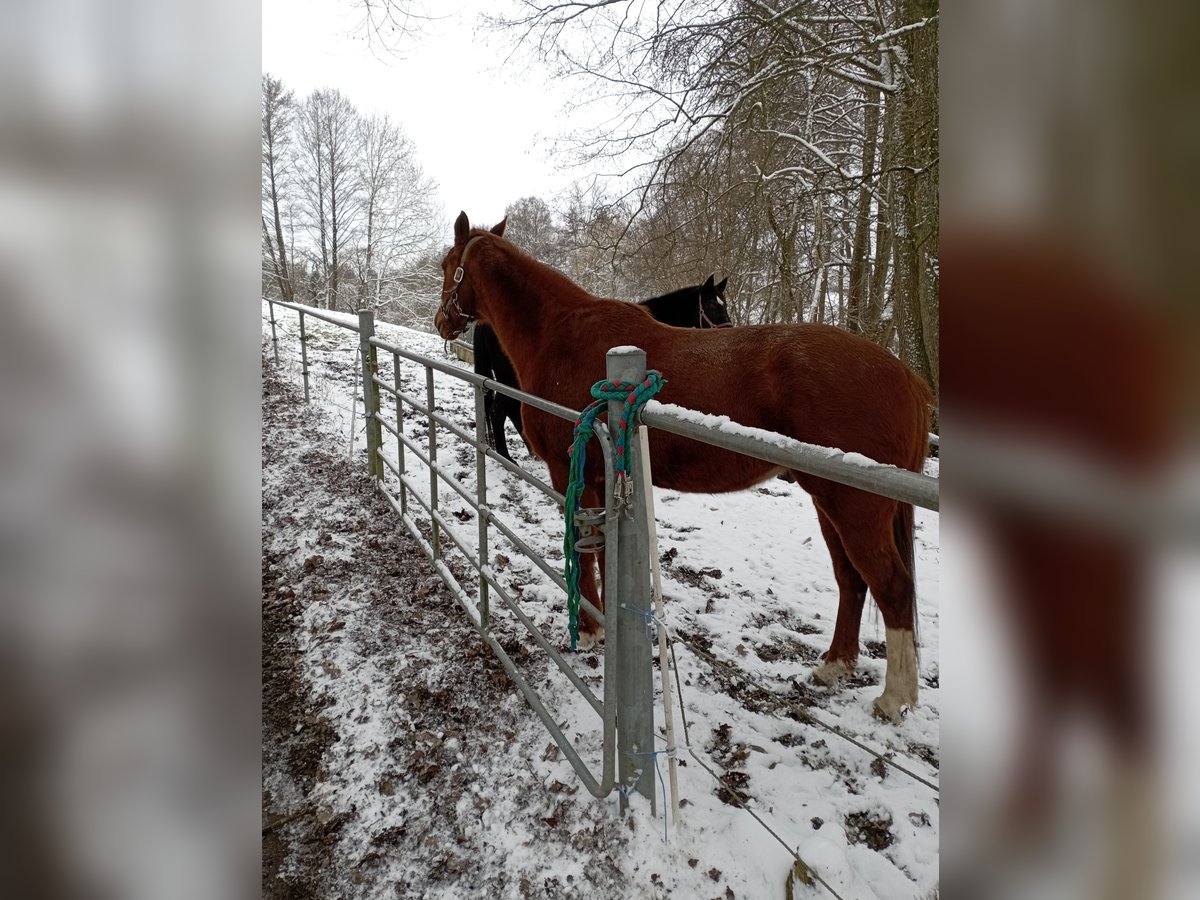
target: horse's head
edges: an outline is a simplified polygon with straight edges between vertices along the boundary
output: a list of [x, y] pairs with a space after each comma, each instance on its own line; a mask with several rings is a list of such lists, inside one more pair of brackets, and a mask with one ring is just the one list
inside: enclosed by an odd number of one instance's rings
[[700, 287], [700, 327], [711, 327], [716, 328], [732, 326], [724, 298], [724, 294], [728, 278], [723, 279], [719, 284], [714, 284], [714, 276], [710, 275], [706, 282]]
[[477, 297], [471, 283], [468, 262], [471, 251], [488, 233], [502, 237], [506, 223], [506, 218], [489, 230], [472, 229], [466, 213], [462, 211], [455, 222], [455, 242], [442, 262], [444, 280], [441, 301], [434, 318], [435, 328], [444, 340], [451, 340], [461, 335], [478, 316]]

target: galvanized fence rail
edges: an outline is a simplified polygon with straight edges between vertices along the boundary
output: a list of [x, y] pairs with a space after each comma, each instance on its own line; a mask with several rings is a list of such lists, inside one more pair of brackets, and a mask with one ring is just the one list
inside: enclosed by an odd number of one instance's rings
[[[636, 596], [623, 604], [616, 589], [604, 614], [583, 597], [580, 604], [604, 626], [603, 697], [598, 697], [505, 587], [489, 563], [489, 529], [495, 529], [565, 593], [564, 576], [487, 506], [487, 458], [540, 491], [561, 509], [565, 498], [537, 477], [497, 455], [486, 443], [483, 390], [511, 390], [450, 363], [416, 354], [375, 337], [373, 312], [359, 312], [357, 325], [311, 308], [268, 299], [274, 359], [279, 360], [275, 305], [298, 313], [306, 401], [310, 401], [306, 315], [358, 334], [362, 372], [363, 400], [370, 471], [384, 496], [479, 633], [540, 719], [589, 792], [600, 799], [621, 787], [621, 807], [634, 789], [653, 801], [653, 779], [642, 752], [654, 741], [649, 658], [637, 646], [645, 628], [643, 615], [616, 613], [648, 593], [635, 590], [623, 563], [638, 566], [636, 547], [645, 543], [644, 522], [628, 509], [621, 514], [615, 509], [611, 444], [603, 426], [595, 434], [606, 472], [606, 503], [603, 528], [607, 584], [622, 585]], [[493, 594], [601, 719], [600, 761], [597, 773], [591, 770], [538, 693], [497, 638], [493, 628]], [[465, 381], [475, 388], [476, 427], [473, 435], [436, 410], [435, 371]], [[472, 447], [476, 457], [476, 483], [472, 490], [439, 461], [440, 432]], [[439, 486], [445, 484], [475, 512], [478, 531], [474, 549], [440, 509]], [[474, 600], [444, 558], [445, 539], [456, 547], [478, 578], [478, 595]], [[402, 389], [401, 361], [424, 369], [424, 397], [416, 397]], [[524, 402], [573, 422], [579, 412], [527, 395], [519, 395]], [[427, 443], [423, 448], [406, 432], [405, 421], [415, 416], [427, 420]], [[391, 384], [379, 376], [379, 352], [392, 356], [393, 376]], [[621, 355], [615, 355], [613, 377], [629, 378], [635, 374]], [[414, 458], [428, 470], [428, 485], [418, 485], [409, 464]], [[396, 440], [396, 459], [388, 457], [381, 436], [385, 430]], [[383, 412], [385, 395], [394, 401], [394, 420], [388, 421]], [[644, 667], [645, 673], [627, 674], [632, 664]], [[420, 519], [427, 523], [429, 538], [422, 529]]]
[[844, 453], [840, 450], [804, 442], [762, 429], [741, 425], [724, 417], [701, 415], [685, 408], [650, 400], [642, 410], [641, 424], [776, 464], [935, 511], [939, 509], [938, 479], [919, 473]]

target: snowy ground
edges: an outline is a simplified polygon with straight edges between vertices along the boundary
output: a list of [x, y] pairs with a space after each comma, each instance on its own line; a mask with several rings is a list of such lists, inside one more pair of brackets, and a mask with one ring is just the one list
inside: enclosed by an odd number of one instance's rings
[[[702, 495], [655, 491], [668, 621], [685, 643], [676, 644], [691, 748], [726, 781], [719, 785], [686, 753], [681, 754], [682, 823], [664, 840], [663, 822], [638, 798], [628, 825], [617, 819], [614, 800], [592, 800], [406, 534], [366, 479], [360, 410], [350, 451], [355, 334], [308, 319], [313, 409], [302, 410], [296, 318], [277, 308], [280, 366], [264, 363], [264, 658], [269, 633], [282, 650], [272, 694], [264, 661], [264, 817], [268, 823], [307, 809], [263, 836], [275, 846], [263, 886], [320, 884], [319, 896], [485, 896], [708, 897], [782, 897], [792, 861], [787, 851], [734, 802], [729, 787], [750, 798], [752, 809], [845, 898], [927, 897], [938, 887], [938, 794], [842, 738], [799, 719], [794, 703], [936, 784], [938, 761], [938, 519], [917, 509], [916, 533], [921, 650], [921, 704], [896, 726], [869, 715], [883, 678], [883, 628], [876, 611], [865, 614], [859, 671], [852, 683], [833, 693], [810, 683], [807, 675], [830, 639], [838, 599], [829, 559], [806, 494], [778, 479], [739, 495]], [[509, 618], [497, 614], [494, 628], [593, 769], [600, 768], [600, 721]], [[555, 566], [561, 566], [562, 514], [527, 484], [489, 461], [488, 505]], [[549, 580], [498, 533], [491, 534], [490, 560], [502, 579], [547, 634], [566, 647], [565, 602]], [[439, 410], [473, 433], [475, 404], [468, 384], [440, 374], [435, 379]], [[381, 339], [436, 358], [450, 359], [437, 336], [382, 325]], [[439, 458], [456, 462], [459, 480], [474, 489], [474, 452], [440, 430]], [[459, 535], [476, 547], [475, 516], [450, 488], [440, 488], [442, 512], [464, 523]], [[583, 652], [570, 657], [577, 671], [600, 693], [600, 658]], [[510, 431], [509, 447], [524, 469], [544, 477], [545, 469]], [[425, 369], [402, 362], [402, 389], [423, 397]], [[462, 558], [446, 554], [463, 584], [475, 585]], [[796, 897], [829, 897], [825, 887], [798, 885]], [[422, 442], [426, 426], [410, 416], [405, 428]], [[409, 455], [409, 471], [425, 485], [429, 474]], [[770, 689], [769, 695], [729, 672], [729, 665]], [[264, 303], [264, 354], [270, 360], [270, 331]], [[267, 697], [278, 695], [281, 712], [267, 716]], [[392, 379], [391, 359], [382, 356], [381, 377]], [[287, 710], [299, 709], [296, 732]]]

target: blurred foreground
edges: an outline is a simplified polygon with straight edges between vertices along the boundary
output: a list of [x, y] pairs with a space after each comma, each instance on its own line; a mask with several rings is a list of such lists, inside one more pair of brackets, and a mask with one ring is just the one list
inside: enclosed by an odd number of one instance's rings
[[0, 880], [7, 896], [215, 897], [254, 893], [258, 880], [259, 614], [257, 601], [258, 413], [258, 10], [228, 3], [196, 5], [136, 1], [124, 5], [19, 1], [0, 4], [0, 390], [4, 410], [0, 425], [0, 710], [5, 752], [0, 820]]
[[1197, 489], [1195, 285], [1189, 269], [1195, 246], [1194, 190], [1169, 174], [1196, 161], [1197, 145], [1183, 122], [1196, 122], [1194, 86], [1180, 40], [1184, 4], [1142, 4], [1009, 1], [948, 10], [943, 48], [942, 361], [942, 530], [944, 555], [942, 674], [949, 698], [943, 721], [943, 889], [945, 897], [1194, 897], [1200, 853], [1194, 653], [1200, 576], [1200, 493]]
[[[6, 3], [0, 10], [0, 398], [0, 608], [4, 882], [13, 896], [221, 897], [257, 891], [259, 714], [257, 574], [258, 434], [258, 10], [229, 4], [185, 6], [155, 1], [127, 3], [123, 21], [106, 4]], [[947, 9], [943, 28], [943, 560], [944, 896], [1190, 896], [1200, 887], [1196, 652], [1200, 626], [1195, 414], [1196, 88], [1190, 48], [1197, 12], [1191, 3], [976, 0]]]

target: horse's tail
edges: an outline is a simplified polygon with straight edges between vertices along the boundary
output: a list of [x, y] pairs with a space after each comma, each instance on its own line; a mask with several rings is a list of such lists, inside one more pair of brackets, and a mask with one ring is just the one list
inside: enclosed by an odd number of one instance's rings
[[524, 429], [522, 408], [522, 404], [516, 400], [511, 398], [513, 410], [511, 417], [514, 426], [519, 436], [524, 440]]
[[[899, 503], [893, 518], [893, 533], [895, 545], [912, 581], [912, 626], [919, 659], [919, 618], [917, 610], [914, 528], [914, 511], [911, 503]], [[915, 428], [907, 466], [911, 471], [922, 472], [928, 454], [933, 394], [926, 382], [914, 373], [910, 373], [917, 413], [914, 424]]]
[[912, 616], [912, 624], [915, 636], [917, 630], [915, 554], [914, 537], [914, 513], [912, 504], [906, 503], [899, 503], [893, 519], [893, 534], [896, 547], [901, 558], [908, 571], [913, 583]]
[[486, 389], [484, 391], [484, 413], [485, 433], [486, 443], [494, 450], [497, 446], [493, 426], [493, 407], [497, 399], [496, 392]]

